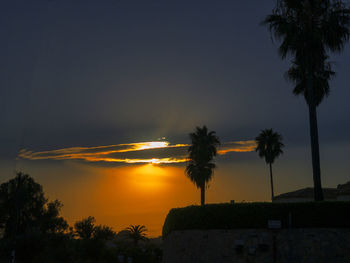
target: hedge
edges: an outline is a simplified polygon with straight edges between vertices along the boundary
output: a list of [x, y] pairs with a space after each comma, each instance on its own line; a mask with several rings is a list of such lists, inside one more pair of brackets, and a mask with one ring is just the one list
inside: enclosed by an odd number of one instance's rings
[[258, 203], [210, 204], [203, 207], [199, 206], [192, 206], [181, 208], [171, 209], [166, 218], [163, 228], [163, 238], [172, 231], [177, 230], [200, 229], [226, 229], [249, 228], [267, 228], [267, 224], [268, 220], [280, 220], [283, 228], [291, 227], [296, 228], [346, 228], [350, 227], [350, 202], [308, 202], [304, 203]]

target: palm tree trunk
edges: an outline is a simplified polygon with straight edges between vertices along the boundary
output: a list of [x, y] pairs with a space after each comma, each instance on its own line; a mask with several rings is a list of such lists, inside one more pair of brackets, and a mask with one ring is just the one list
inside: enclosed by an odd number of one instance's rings
[[321, 182], [320, 160], [319, 155], [319, 141], [318, 137], [317, 116], [316, 105], [313, 92], [313, 83], [312, 76], [309, 76], [308, 83], [308, 95], [309, 93], [308, 99], [309, 113], [310, 135], [311, 144], [312, 160], [313, 171], [314, 191], [314, 201], [322, 201], [324, 200]]
[[273, 202], [274, 198], [274, 194], [273, 181], [272, 169], [272, 165], [273, 164], [269, 163], [270, 169], [270, 176], [271, 190], [271, 199]]
[[315, 201], [322, 201], [324, 200], [321, 182], [321, 173], [320, 168], [319, 149], [318, 132], [317, 123], [317, 117], [316, 106], [314, 105], [309, 105], [309, 111], [310, 133], [311, 144], [312, 156], [313, 173], [314, 187], [314, 197]]
[[201, 206], [204, 206], [205, 202], [205, 185], [204, 183], [200, 189], [201, 191]]

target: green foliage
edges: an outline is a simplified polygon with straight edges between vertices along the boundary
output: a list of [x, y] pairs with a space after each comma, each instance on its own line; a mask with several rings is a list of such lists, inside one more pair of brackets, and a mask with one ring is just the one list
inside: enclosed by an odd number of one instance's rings
[[308, 202], [304, 203], [249, 203], [227, 204], [213, 204], [202, 206], [191, 206], [183, 208], [172, 209], [167, 216], [163, 228], [163, 238], [167, 236], [171, 231], [179, 230], [200, 229], [226, 229], [249, 228], [267, 228], [267, 224], [268, 220], [281, 220], [283, 229], [289, 227], [289, 215], [291, 215], [291, 227], [295, 228], [312, 227], [310, 228], [323, 227], [350, 227], [350, 202]]

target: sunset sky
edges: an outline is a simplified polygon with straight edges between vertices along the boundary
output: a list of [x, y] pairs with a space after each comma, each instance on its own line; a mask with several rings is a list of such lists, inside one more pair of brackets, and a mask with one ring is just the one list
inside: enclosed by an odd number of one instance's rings
[[[71, 223], [91, 215], [97, 219], [97, 223], [111, 225], [117, 232], [131, 224], [145, 224], [151, 236], [159, 236], [166, 215], [171, 208], [199, 204], [199, 192], [185, 175], [187, 148], [190, 143], [188, 134], [198, 126], [205, 125], [216, 132], [222, 142], [217, 159], [217, 169], [207, 191], [207, 203], [238, 201], [268, 201], [270, 196], [268, 167], [254, 152], [254, 139], [262, 129], [272, 128], [282, 134], [285, 146], [285, 153], [274, 164], [276, 194], [312, 186], [312, 174], [307, 107], [303, 98], [292, 95], [292, 85], [283, 78], [291, 59], [282, 62], [277, 53], [278, 42], [273, 42], [267, 28], [259, 24], [274, 6], [275, 0], [226, 1], [190, 0], [149, 1], [89, 0], [80, 1], [62, 0], [4, 0], [0, 9], [0, 183], [7, 181], [19, 170], [31, 175], [41, 184], [50, 199], [59, 199], [64, 205], [62, 214]], [[333, 187], [350, 180], [350, 83], [350, 50], [348, 44], [342, 54], [330, 57], [337, 75], [331, 83], [331, 93], [318, 110], [323, 187]]]

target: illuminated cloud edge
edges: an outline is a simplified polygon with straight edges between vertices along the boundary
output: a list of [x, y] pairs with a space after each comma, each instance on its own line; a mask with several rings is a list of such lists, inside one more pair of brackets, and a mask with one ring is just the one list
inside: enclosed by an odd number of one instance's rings
[[[89, 147], [74, 147], [43, 151], [37, 151], [37, 152], [26, 149], [20, 150], [17, 158], [29, 160], [82, 160], [88, 162], [126, 163], [131, 164], [145, 163], [162, 164], [182, 163], [187, 161], [187, 152], [188, 144], [171, 144], [167, 141], [154, 141], [150, 142], [142, 142], [123, 144]], [[246, 141], [235, 141], [223, 143], [218, 150], [218, 155], [224, 155], [231, 152], [250, 152], [255, 150], [256, 144], [254, 140], [248, 140]], [[155, 154], [159, 156], [155, 156], [142, 158], [138, 157], [140, 152], [144, 155]], [[161, 150], [161, 152], [154, 153], [156, 150]], [[124, 156], [129, 153], [128, 157]], [[177, 153], [173, 151], [177, 149]]]

